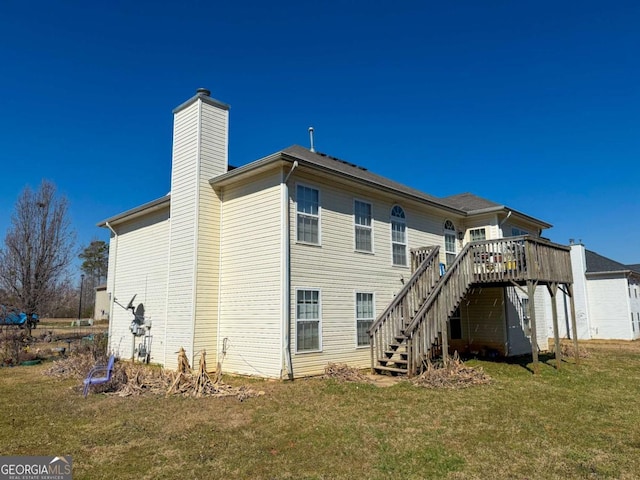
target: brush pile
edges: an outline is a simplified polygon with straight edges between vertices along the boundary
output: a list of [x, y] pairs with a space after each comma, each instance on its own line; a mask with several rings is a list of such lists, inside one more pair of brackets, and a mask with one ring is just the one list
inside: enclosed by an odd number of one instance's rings
[[325, 368], [324, 374], [322, 378], [337, 380], [343, 382], [352, 382], [369, 383], [371, 380], [357, 369], [344, 364], [329, 363]]
[[[42, 372], [44, 375], [57, 378], [74, 378], [81, 379], [85, 378], [88, 372], [98, 363], [107, 364], [107, 358], [101, 358], [97, 361], [92, 354], [85, 352], [86, 353], [76, 354], [57, 360], [48, 368]], [[116, 371], [118, 365], [116, 363]]]
[[410, 382], [416, 386], [428, 388], [444, 388], [455, 389], [464, 388], [477, 385], [490, 384], [491, 378], [485, 374], [481, 368], [475, 368], [466, 366], [455, 351], [453, 356], [446, 365], [434, 365], [427, 359], [424, 372], [418, 376], [410, 379]]
[[[177, 371], [171, 371], [142, 364], [134, 364], [126, 362], [116, 362], [111, 381], [105, 384], [92, 387], [92, 391], [112, 394], [123, 397], [145, 395], [179, 395], [197, 397], [234, 397], [241, 401], [253, 397], [264, 395], [264, 391], [257, 391], [245, 386], [233, 386], [225, 384], [217, 377], [218, 381], [213, 381], [206, 370], [206, 353], [202, 352], [198, 371], [194, 373], [190, 368], [185, 353], [181, 350], [178, 363], [179, 367]], [[56, 362], [48, 369], [42, 373], [46, 375], [61, 378], [72, 378], [83, 379], [96, 362], [92, 355], [74, 355]]]

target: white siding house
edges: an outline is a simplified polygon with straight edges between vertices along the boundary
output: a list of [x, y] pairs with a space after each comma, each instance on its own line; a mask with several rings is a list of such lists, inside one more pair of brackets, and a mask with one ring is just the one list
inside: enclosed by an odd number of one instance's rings
[[[133, 314], [125, 308], [133, 295], [144, 306], [145, 326], [153, 337], [150, 360], [173, 368], [178, 350], [183, 347], [193, 365], [205, 349], [212, 368], [219, 363], [225, 372], [273, 378], [290, 378], [321, 373], [328, 362], [343, 362], [358, 367], [370, 366], [371, 358], [368, 329], [412, 276], [412, 249], [437, 246], [442, 267], [450, 266], [467, 243], [523, 235], [537, 237], [551, 225], [508, 207], [467, 193], [438, 199], [344, 161], [295, 146], [234, 169], [228, 166], [228, 106], [212, 98], [204, 89], [174, 110], [173, 152], [170, 195], [99, 223], [112, 231], [107, 288], [111, 298], [110, 349], [124, 357], [136, 356], [140, 348], [130, 329]], [[472, 352], [511, 355], [531, 352], [526, 296], [512, 287], [494, 286], [472, 290], [462, 302], [449, 331], [454, 347]], [[546, 321], [540, 312], [539, 345], [546, 349]]]
[[[586, 249], [584, 245], [571, 243], [571, 256], [574, 281], [574, 296], [577, 325], [577, 335], [579, 339], [607, 339], [634, 340], [640, 338], [640, 270], [639, 265], [625, 265]], [[570, 337], [572, 333], [568, 319], [570, 314], [569, 303], [564, 294], [557, 297], [557, 308], [560, 315], [560, 336]], [[550, 303], [547, 298], [545, 309], [550, 310]]]

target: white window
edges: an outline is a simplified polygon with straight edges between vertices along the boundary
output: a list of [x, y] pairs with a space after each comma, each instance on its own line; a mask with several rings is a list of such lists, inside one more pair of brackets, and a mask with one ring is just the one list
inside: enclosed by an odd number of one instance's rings
[[321, 350], [321, 331], [320, 290], [300, 289], [296, 292], [296, 352], [317, 351]]
[[456, 233], [454, 224], [450, 220], [446, 220], [444, 224], [444, 237], [445, 243], [446, 265], [448, 269], [451, 266], [455, 260], [456, 254]]
[[372, 212], [372, 205], [366, 202], [355, 200], [354, 205], [355, 240], [355, 249], [358, 251], [369, 252], [373, 252], [373, 235]]
[[400, 266], [407, 266], [407, 258], [406, 219], [404, 211], [401, 207], [396, 205], [393, 208], [391, 212], [391, 223], [392, 245], [392, 249], [393, 265]]
[[470, 230], [470, 241], [481, 241], [486, 240], [486, 232], [485, 228], [476, 228], [478, 229], [474, 229]]
[[370, 338], [368, 332], [369, 329], [373, 323], [374, 319], [374, 297], [373, 293], [356, 293], [356, 318], [357, 340], [357, 346], [365, 346], [370, 344]]
[[512, 227], [511, 232], [511, 236], [522, 236], [527, 235], [530, 233], [529, 232], [518, 227]]
[[297, 241], [306, 243], [319, 245], [320, 241], [319, 228], [320, 213], [319, 200], [319, 190], [301, 185], [298, 185], [296, 193], [297, 209]]

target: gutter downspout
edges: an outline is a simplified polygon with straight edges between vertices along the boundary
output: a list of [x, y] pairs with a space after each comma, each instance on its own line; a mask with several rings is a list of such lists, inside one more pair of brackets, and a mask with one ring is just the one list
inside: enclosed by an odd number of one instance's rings
[[113, 321], [113, 317], [115, 301], [115, 292], [117, 264], [118, 240], [118, 235], [114, 228], [106, 220], [105, 225], [113, 234], [115, 239], [115, 250], [113, 258], [113, 278], [112, 282], [113, 290], [111, 294], [109, 310], [109, 320], [108, 335], [109, 345], [111, 342], [113, 337], [112, 333]]
[[296, 159], [285, 178], [283, 169], [283, 176], [281, 192], [281, 226], [282, 230], [281, 235], [281, 307], [283, 348], [284, 362], [286, 365], [287, 373], [290, 380], [294, 379], [291, 355], [290, 342], [290, 277], [290, 223], [289, 200], [289, 191], [287, 183], [294, 169], [298, 167], [298, 162]]
[[505, 224], [512, 214], [512, 212], [513, 211], [509, 210], [505, 218], [499, 222], [498, 227], [499, 225], [501, 238], [504, 238], [505, 236], [503, 231], [502, 230], [502, 226]]

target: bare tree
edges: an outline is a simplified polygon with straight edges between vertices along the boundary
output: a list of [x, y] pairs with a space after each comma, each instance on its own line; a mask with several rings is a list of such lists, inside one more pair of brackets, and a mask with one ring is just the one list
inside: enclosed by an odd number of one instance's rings
[[68, 268], [73, 258], [75, 234], [70, 227], [66, 197], [56, 196], [56, 188], [53, 183], [43, 180], [37, 192], [26, 186], [18, 199], [11, 220], [11, 225], [5, 238], [4, 247], [0, 251], [0, 286], [19, 308], [29, 316], [35, 313], [42, 314], [53, 307], [57, 293], [68, 278]]

